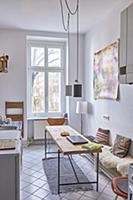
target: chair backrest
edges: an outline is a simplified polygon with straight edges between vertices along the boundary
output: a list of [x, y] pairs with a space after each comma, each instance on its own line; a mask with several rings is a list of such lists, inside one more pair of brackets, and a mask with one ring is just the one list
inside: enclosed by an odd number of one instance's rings
[[55, 126], [58, 125], [56, 126], [60, 125], [64, 125], [65, 121], [65, 119], [63, 118], [48, 118], [47, 120], [49, 125], [54, 126]]
[[13, 121], [21, 123], [21, 128], [19, 126], [20, 131], [21, 129], [22, 136], [23, 137], [24, 120], [24, 103], [22, 102], [5, 102], [5, 114], [7, 118], [11, 118], [12, 120]]

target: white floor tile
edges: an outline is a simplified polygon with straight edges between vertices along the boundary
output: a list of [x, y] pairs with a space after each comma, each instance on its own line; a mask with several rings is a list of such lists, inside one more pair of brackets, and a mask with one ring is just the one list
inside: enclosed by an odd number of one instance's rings
[[37, 178], [32, 176], [25, 176], [25, 177], [21, 179], [24, 181], [30, 183], [32, 183], [37, 180]]
[[69, 192], [71, 193], [66, 193], [64, 196], [64, 198], [69, 199], [67, 200], [79, 199], [82, 195], [76, 192]]
[[37, 190], [34, 194], [36, 196], [40, 198], [44, 198], [50, 193], [48, 191], [43, 189], [41, 189]]
[[29, 168], [25, 170], [23, 170], [23, 171], [24, 174], [29, 175], [33, 175], [31, 174], [35, 173], [35, 170], [34, 170], [30, 168]]
[[27, 198], [25, 199], [28, 200], [40, 200], [42, 199], [38, 197], [33, 195], [31, 195]]
[[35, 185], [39, 187], [41, 187], [45, 185], [47, 183], [45, 181], [38, 179], [32, 183], [34, 184], [32, 185]]
[[32, 194], [40, 188], [36, 186], [35, 186], [32, 184], [30, 184], [30, 185], [26, 187], [23, 189], [24, 191], [29, 193]]
[[43, 176], [43, 174], [39, 172], [36, 172], [31, 175], [34, 177], [39, 178]]
[[97, 192], [93, 190], [92, 191], [88, 191], [84, 193], [84, 196], [94, 199], [97, 199], [100, 194]]
[[24, 191], [20, 191], [20, 199], [23, 200], [28, 197], [29, 197], [30, 194]]
[[22, 189], [28, 186], [29, 184], [30, 186], [30, 183], [23, 181], [21, 181], [20, 186], [21, 190]]
[[[84, 196], [84, 195], [79, 199], [82, 200], [95, 200], [90, 197]], [[96, 198], [94, 199], [96, 200]]]

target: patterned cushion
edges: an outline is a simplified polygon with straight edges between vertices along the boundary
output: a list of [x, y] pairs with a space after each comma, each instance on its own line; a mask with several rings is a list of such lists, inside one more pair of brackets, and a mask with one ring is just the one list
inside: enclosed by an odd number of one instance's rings
[[99, 128], [97, 132], [96, 136], [94, 140], [94, 142], [100, 143], [105, 145], [109, 145], [109, 138], [110, 130]]
[[129, 148], [131, 141], [131, 139], [118, 135], [116, 135], [116, 137], [112, 150], [113, 154], [121, 158], [125, 157], [128, 153]]

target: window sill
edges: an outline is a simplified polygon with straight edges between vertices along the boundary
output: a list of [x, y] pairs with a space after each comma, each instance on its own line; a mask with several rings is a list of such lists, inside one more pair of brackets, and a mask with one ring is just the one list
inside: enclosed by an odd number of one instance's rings
[[27, 118], [28, 122], [30, 120], [47, 120], [48, 118], [49, 117], [44, 117], [34, 116], [33, 117], [29, 117]]
[[49, 117], [45, 116], [37, 116], [27, 117], [27, 119], [28, 121], [33, 120], [47, 120], [49, 118], [64, 118], [64, 117], [63, 113], [62, 115], [56, 115], [58, 116], [52, 115], [54, 116], [47, 116]]

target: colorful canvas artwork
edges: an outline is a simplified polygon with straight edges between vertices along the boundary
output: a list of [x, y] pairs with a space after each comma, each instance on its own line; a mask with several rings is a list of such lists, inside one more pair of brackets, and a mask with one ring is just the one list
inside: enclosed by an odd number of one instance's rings
[[114, 43], [110, 45], [98, 52], [94, 54], [94, 79], [93, 77], [94, 85], [94, 98], [97, 99], [117, 99], [118, 95], [118, 58], [119, 44], [119, 40]]

